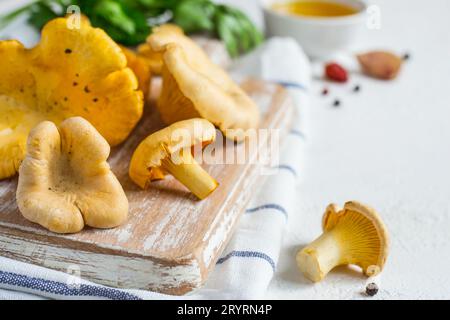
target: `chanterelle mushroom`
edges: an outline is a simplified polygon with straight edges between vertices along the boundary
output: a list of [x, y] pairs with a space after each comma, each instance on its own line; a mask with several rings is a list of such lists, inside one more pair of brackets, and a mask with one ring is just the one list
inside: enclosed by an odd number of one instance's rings
[[[223, 42], [206, 36], [199, 35], [191, 38], [195, 43], [201, 47], [210, 58], [213, 63], [225, 69], [229, 67], [232, 61]], [[137, 51], [138, 57], [146, 61], [150, 67], [152, 74], [161, 75], [163, 66], [163, 59], [162, 52], [155, 52], [149, 43], [143, 43], [137, 47]], [[168, 33], [172, 32], [175, 37], [178, 35], [183, 35], [183, 31], [177, 26], [168, 24], [158, 27], [158, 32], [162, 32], [162, 30]], [[172, 41], [176, 43], [176, 39]]]
[[149, 44], [145, 43], [143, 43], [137, 47], [137, 53], [140, 58], [146, 61], [152, 73], [156, 75], [161, 75], [163, 65], [162, 58], [162, 54], [160, 53], [154, 52]]
[[15, 174], [25, 154], [26, 140], [30, 129], [42, 121], [47, 120], [59, 123], [70, 116], [81, 116], [88, 120], [103, 136], [112, 145], [117, 145], [125, 139], [141, 118], [143, 109], [143, 93], [139, 91], [136, 77], [127, 66], [127, 60], [121, 49], [103, 30], [93, 28], [83, 19], [80, 28], [68, 28], [67, 19], [59, 18], [51, 21], [43, 28], [41, 41], [35, 48], [27, 49], [18, 41], [0, 41], [0, 180]]
[[54, 123], [47, 121], [42, 122], [31, 131], [29, 136], [26, 156], [20, 167], [18, 186], [16, 196], [19, 209], [23, 216], [27, 219], [57, 233], [74, 233], [82, 230], [85, 224], [92, 227], [101, 228], [110, 228], [118, 226], [126, 220], [128, 212], [128, 200], [119, 182], [111, 170], [106, 160], [109, 156], [110, 146], [89, 122], [80, 117], [74, 117], [63, 121], [58, 128]]
[[200, 199], [204, 199], [216, 189], [218, 184], [196, 161], [192, 154], [192, 147], [198, 146], [202, 147], [207, 145], [214, 141], [216, 136], [215, 128], [211, 123], [204, 119], [191, 119], [178, 122], [147, 137], [138, 147], [134, 153], [130, 164], [129, 173], [132, 180], [142, 188], [145, 189], [151, 181], [163, 179], [167, 172], [172, 175]]
[[356, 265], [362, 268], [364, 273], [368, 276], [372, 276], [381, 271], [385, 263], [388, 253], [388, 236], [387, 231], [381, 219], [374, 210], [364, 205], [357, 202], [347, 202], [343, 209], [339, 210], [334, 204], [328, 206], [323, 218], [323, 226], [324, 232], [320, 237], [303, 249], [297, 255], [297, 263], [299, 268], [308, 279], [315, 282], [322, 280], [330, 270], [339, 265]]
[[121, 48], [127, 59], [127, 65], [135, 74], [138, 80], [139, 85], [139, 89], [143, 92], [145, 99], [148, 98], [148, 94], [150, 90], [150, 86], [152, 74], [151, 73], [151, 68], [149, 64], [146, 59], [137, 54], [133, 51], [125, 47], [121, 46]]
[[147, 40], [154, 52], [163, 52], [163, 87], [158, 103], [158, 108], [164, 122], [170, 124], [182, 120], [201, 117], [208, 120], [220, 129], [226, 137], [238, 141], [246, 137], [243, 131], [257, 128], [259, 121], [259, 109], [246, 93], [234, 82], [226, 72], [212, 62], [201, 48], [192, 40], [183, 34], [182, 31], [172, 26], [164, 26], [154, 30]]

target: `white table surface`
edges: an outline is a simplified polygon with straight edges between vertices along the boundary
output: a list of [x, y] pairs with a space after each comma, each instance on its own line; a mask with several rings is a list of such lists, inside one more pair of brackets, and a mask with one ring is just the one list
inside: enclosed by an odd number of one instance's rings
[[[355, 299], [364, 298], [361, 293], [367, 280], [349, 268], [342, 268], [331, 273], [323, 282], [313, 285], [301, 276], [295, 267], [295, 253], [321, 233], [321, 217], [324, 209], [331, 201], [340, 204], [353, 199], [367, 203], [377, 209], [384, 219], [391, 235], [391, 251], [380, 279], [380, 291], [376, 299], [429, 299], [450, 298], [450, 42], [450, 0], [433, 0], [426, 3], [418, 0], [381, 0], [370, 2], [379, 5], [382, 11], [382, 29], [369, 32], [363, 48], [383, 48], [410, 52], [412, 57], [397, 80], [392, 82], [376, 81], [354, 75], [348, 86], [331, 86], [330, 97], [324, 99], [319, 94], [324, 84], [316, 80], [313, 89], [313, 102], [310, 114], [310, 144], [301, 184], [298, 189], [297, 212], [291, 213], [289, 225], [276, 274], [266, 294], [268, 299]], [[343, 107], [336, 109], [330, 106], [335, 96], [342, 98]], [[349, 94], [354, 83], [362, 84], [361, 94]]]
[[[332, 272], [322, 283], [312, 285], [296, 270], [295, 253], [321, 233], [320, 221], [324, 208], [331, 202], [342, 204], [348, 200], [359, 200], [376, 208], [385, 220], [391, 235], [391, 252], [380, 281], [381, 290], [375, 299], [450, 298], [450, 153], [450, 18], [450, 0], [432, 0], [429, 6], [418, 0], [372, 0], [371, 3], [379, 5], [382, 11], [382, 29], [370, 31], [361, 47], [366, 49], [385, 48], [400, 52], [409, 51], [412, 57], [397, 80], [392, 82], [381, 82], [354, 75], [348, 85], [327, 85], [330, 89], [330, 97], [324, 98], [319, 95], [324, 83], [316, 80], [311, 90], [314, 102], [310, 111], [309, 147], [302, 181], [298, 189], [297, 212], [291, 214], [276, 274], [267, 291], [266, 299], [353, 299], [366, 298], [361, 294], [367, 279], [351, 268], [341, 268]], [[331, 106], [334, 97], [342, 98], [342, 106], [336, 109]], [[361, 85], [362, 91], [358, 94], [351, 93], [352, 86], [357, 83]], [[248, 7], [248, 1], [237, 1], [240, 6]], [[27, 42], [26, 32], [21, 40]], [[252, 16], [258, 18], [258, 14], [253, 11]]]

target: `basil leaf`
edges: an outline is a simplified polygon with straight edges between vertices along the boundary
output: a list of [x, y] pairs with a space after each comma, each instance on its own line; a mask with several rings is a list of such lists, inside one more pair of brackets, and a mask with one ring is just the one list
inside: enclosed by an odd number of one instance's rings
[[187, 33], [191, 33], [203, 31], [212, 31], [214, 28], [214, 24], [212, 19], [214, 15], [215, 10], [215, 6], [209, 1], [199, 0], [184, 0], [186, 1], [181, 1], [179, 5], [177, 5], [173, 12], [174, 16], [173, 21], [183, 29]]
[[36, 3], [31, 6], [30, 11], [30, 15], [28, 19], [28, 23], [35, 27], [35, 28], [39, 30], [42, 29], [45, 24], [50, 20], [55, 18], [59, 16], [56, 12], [54, 12], [51, 6], [43, 2], [41, 3]]
[[219, 12], [216, 16], [217, 32], [219, 36], [223, 41], [231, 57], [237, 57], [239, 54], [239, 50], [238, 41], [234, 34], [233, 30], [235, 29], [235, 20], [231, 18], [227, 15]]
[[136, 45], [144, 41], [151, 30], [148, 22], [149, 18], [157, 17], [166, 12], [171, 12], [173, 16], [171, 22], [179, 25], [186, 33], [201, 32], [207, 32], [213, 34], [223, 40], [231, 56], [235, 57], [242, 51], [249, 51], [263, 41], [263, 35], [243, 12], [230, 6], [216, 4], [210, 0], [35, 0], [35, 1], [9, 14], [0, 17], [0, 28], [6, 25], [22, 14], [29, 13], [28, 22], [37, 29], [42, 28], [45, 23], [54, 18], [65, 15], [67, 6], [72, 4], [80, 6], [82, 13], [90, 19], [93, 26], [104, 29], [116, 42], [127, 45]]
[[94, 9], [94, 13], [101, 17], [106, 21], [116, 28], [119, 29], [129, 35], [133, 35], [136, 31], [136, 27], [135, 23], [124, 11], [122, 7], [118, 2], [110, 0], [101, 0], [95, 5]]

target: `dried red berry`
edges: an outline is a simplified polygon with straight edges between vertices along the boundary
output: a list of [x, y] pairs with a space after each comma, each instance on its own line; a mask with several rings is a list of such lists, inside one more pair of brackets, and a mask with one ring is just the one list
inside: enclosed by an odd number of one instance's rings
[[328, 96], [329, 90], [326, 88], [324, 88], [322, 91], [322, 95], [326, 96], [327, 94]]
[[330, 63], [326, 65], [325, 70], [325, 74], [328, 79], [337, 82], [347, 82], [348, 78], [348, 74], [346, 70], [343, 67], [336, 63]]

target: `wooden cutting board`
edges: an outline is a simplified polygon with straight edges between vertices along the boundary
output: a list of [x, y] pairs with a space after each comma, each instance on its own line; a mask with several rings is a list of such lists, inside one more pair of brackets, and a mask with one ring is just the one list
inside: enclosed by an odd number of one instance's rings
[[[178, 182], [171, 178], [153, 184], [149, 190], [141, 190], [128, 178], [128, 166], [132, 153], [140, 142], [151, 133], [163, 127], [153, 103], [150, 103], [143, 119], [135, 131], [123, 145], [112, 151], [109, 163], [123, 186], [130, 203], [129, 219], [123, 226], [109, 230], [87, 228], [78, 234], [70, 235], [60, 235], [49, 232], [37, 225], [30, 223], [22, 217], [16, 205], [15, 198], [17, 179], [0, 181], [0, 255], [22, 261], [66, 272], [79, 269], [82, 278], [113, 287], [144, 289], [165, 293], [181, 295], [202, 285], [218, 259], [231, 235], [240, 215], [244, 212], [250, 198], [257, 190], [265, 176], [261, 174], [260, 164], [239, 164], [205, 166], [206, 170], [220, 183], [219, 188], [206, 200], [198, 201]], [[293, 104], [286, 91], [279, 86], [254, 80], [247, 80], [241, 84], [259, 106], [263, 114], [261, 128], [278, 129], [280, 140], [289, 132], [293, 110]], [[256, 157], [262, 150], [259, 148], [251, 151], [248, 158]], [[216, 142], [218, 148], [228, 148], [221, 139]], [[244, 152], [245, 144], [236, 145], [237, 152]]]

